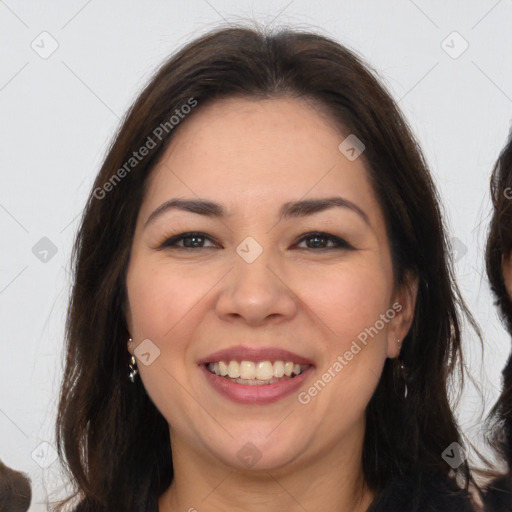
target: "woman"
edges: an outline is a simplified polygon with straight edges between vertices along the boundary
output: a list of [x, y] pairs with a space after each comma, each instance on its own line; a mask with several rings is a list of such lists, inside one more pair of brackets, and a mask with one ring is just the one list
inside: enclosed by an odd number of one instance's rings
[[243, 510], [472, 511], [467, 492], [469, 472], [447, 394], [447, 381], [462, 368], [459, 306], [466, 312], [453, 281], [436, 191], [418, 146], [393, 100], [363, 63], [345, 47], [319, 35], [290, 31], [272, 35], [245, 28], [219, 29], [191, 43], [164, 64], [133, 105], [111, 147], [87, 203], [75, 247], [75, 279], [67, 325], [67, 360], [57, 426], [60, 455], [66, 461], [81, 504], [76, 510], [170, 511], [183, 510]]
[[[503, 321], [508, 331], [512, 336], [512, 135], [496, 163], [491, 182], [491, 192], [494, 208], [494, 213], [491, 223], [486, 255], [487, 272], [496, 301]], [[486, 504], [490, 512], [503, 512], [512, 510], [512, 356], [510, 356], [502, 373], [503, 379], [503, 390], [495, 406], [491, 412], [491, 419], [494, 423], [493, 433], [494, 437], [492, 441], [506, 465], [508, 471], [490, 484], [485, 495]]]

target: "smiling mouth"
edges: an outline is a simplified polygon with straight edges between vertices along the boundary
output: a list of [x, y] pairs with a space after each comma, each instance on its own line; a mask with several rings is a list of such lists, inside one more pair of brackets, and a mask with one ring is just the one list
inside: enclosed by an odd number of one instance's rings
[[235, 383], [249, 385], [266, 385], [294, 378], [304, 372], [311, 364], [298, 364], [291, 361], [251, 361], [243, 360], [239, 362], [235, 360], [227, 361], [222, 360], [218, 362], [210, 362], [205, 365], [209, 372], [213, 374]]

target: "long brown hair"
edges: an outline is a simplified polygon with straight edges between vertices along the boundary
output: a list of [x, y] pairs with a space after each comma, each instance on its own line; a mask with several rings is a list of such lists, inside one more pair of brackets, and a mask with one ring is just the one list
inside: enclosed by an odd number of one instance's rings
[[[154, 132], [186, 104], [197, 103], [192, 114], [218, 98], [239, 97], [254, 99], [288, 97], [316, 102], [345, 135], [353, 134], [365, 144], [364, 159], [384, 214], [391, 247], [395, 286], [402, 286], [408, 273], [420, 279], [413, 324], [400, 352], [407, 371], [408, 398], [397, 392], [393, 376], [393, 361], [387, 359], [378, 387], [368, 406], [362, 465], [367, 484], [382, 497], [396, 479], [411, 480], [410, 489], [400, 499], [412, 504], [408, 510], [423, 510], [420, 493], [429, 494], [423, 475], [435, 475], [437, 488], [457, 489], [455, 479], [466, 487], [470, 473], [466, 461], [453, 470], [440, 455], [453, 442], [463, 445], [449, 402], [447, 387], [451, 376], [462, 371], [460, 311], [467, 312], [456, 287], [436, 190], [417, 143], [396, 104], [363, 61], [347, 48], [321, 35], [291, 30], [270, 33], [260, 29], [235, 27], [216, 30], [188, 44], [161, 67], [128, 112], [110, 148], [89, 197], [74, 246], [74, 281], [67, 320], [67, 356], [57, 422], [58, 449], [78, 492], [87, 502], [111, 510], [136, 511], [147, 495], [157, 496], [169, 486], [173, 477], [168, 425], [149, 398], [140, 381], [132, 385], [127, 378], [129, 356], [126, 346], [128, 334], [124, 313], [126, 297], [125, 279], [134, 229], [149, 174], [181, 125], [187, 122], [186, 117], [167, 130]], [[142, 146], [152, 146], [147, 156], [130, 168], [125, 165]]]
[[[512, 336], [512, 299], [507, 292], [503, 273], [502, 262], [509, 259], [512, 252], [512, 131], [507, 142], [494, 167], [490, 187], [494, 210], [489, 232], [486, 251], [486, 267], [488, 276], [500, 315], [511, 336]], [[510, 510], [512, 506], [512, 352], [502, 372], [502, 391], [489, 416], [489, 422], [491, 426], [489, 440], [502, 458], [508, 464], [508, 473], [495, 481], [487, 490], [487, 503], [490, 511]]]

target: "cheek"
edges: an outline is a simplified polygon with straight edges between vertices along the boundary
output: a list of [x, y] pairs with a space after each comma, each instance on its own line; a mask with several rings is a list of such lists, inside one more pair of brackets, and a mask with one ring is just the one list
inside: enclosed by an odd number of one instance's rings
[[324, 354], [321, 366], [318, 370], [317, 379], [310, 388], [304, 389], [299, 401], [329, 419], [335, 424], [353, 423], [360, 418], [378, 383], [384, 362], [387, 356], [387, 330], [391, 319], [395, 316], [395, 312], [390, 306], [392, 287], [392, 277], [377, 266], [367, 265], [352, 265], [346, 270], [339, 268], [335, 271], [327, 272], [329, 276], [317, 273], [315, 278], [304, 278], [304, 290], [308, 290], [308, 306], [322, 322], [316, 322], [326, 326], [323, 350]]
[[191, 282], [183, 278], [182, 273], [161, 264], [155, 264], [148, 259], [144, 260], [134, 258], [130, 265], [127, 277], [127, 289], [132, 327], [131, 334], [135, 342], [135, 348], [145, 340], [150, 340], [156, 348], [150, 345], [157, 356], [150, 365], [146, 366], [140, 360], [138, 365], [140, 376], [148, 393], [159, 406], [174, 403], [160, 394], [173, 391], [177, 381], [183, 382], [186, 377], [186, 365], [188, 351], [197, 320], [194, 316], [195, 308], [199, 299], [204, 293], [198, 283]]
[[369, 327], [373, 326], [381, 314], [385, 314], [389, 306], [392, 288], [391, 276], [376, 266], [354, 264], [349, 266], [327, 269], [314, 273], [304, 273], [302, 280], [303, 299], [328, 329], [326, 333], [332, 342], [331, 346], [341, 349]]
[[182, 327], [186, 323], [182, 320], [192, 311], [194, 307], [211, 286], [199, 272], [190, 272], [186, 269], [174, 267], [147, 259], [144, 261], [135, 259], [130, 266], [127, 277], [127, 288], [134, 339], [148, 338], [162, 341], [172, 336], [172, 332]]
[[[193, 409], [195, 405], [187, 393], [183, 393], [183, 387], [187, 381], [187, 364], [191, 364], [187, 355], [200, 320], [197, 316], [199, 311], [198, 302], [211, 286], [198, 276], [187, 275], [187, 271], [183, 272], [164, 264], [133, 258], [127, 276], [127, 288], [132, 326], [131, 334], [136, 343], [135, 347], [148, 338], [157, 348], [158, 355], [148, 367], [138, 361], [140, 377], [147, 392], [159, 410], [169, 423], [179, 423], [175, 418], [180, 417], [180, 411]], [[187, 415], [201, 414], [200, 409]]]
[[207, 321], [206, 315], [210, 314], [214, 304], [212, 300], [223, 276], [226, 272], [226, 268], [208, 264], [200, 265], [196, 263], [173, 263], [166, 259], [164, 254], [161, 258], [151, 257], [134, 253], [128, 271], [126, 283], [132, 327], [131, 334], [137, 345], [143, 340], [149, 339], [158, 347], [159, 355], [154, 365], [146, 367], [139, 365], [140, 374], [148, 391], [153, 388], [156, 392], [159, 383], [166, 388], [186, 382], [190, 376], [186, 373], [195, 357], [193, 353], [200, 326]]

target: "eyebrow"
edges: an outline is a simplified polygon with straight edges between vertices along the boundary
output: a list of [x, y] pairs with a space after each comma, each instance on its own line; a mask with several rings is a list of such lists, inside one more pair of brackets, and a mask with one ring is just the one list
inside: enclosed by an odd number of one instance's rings
[[[356, 204], [342, 197], [336, 196], [326, 198], [312, 199], [295, 201], [284, 203], [280, 209], [279, 214], [279, 219], [285, 219], [302, 217], [310, 215], [336, 207], [345, 208], [354, 212], [361, 217], [364, 222], [370, 226], [368, 215]], [[184, 199], [174, 198], [165, 202], [153, 211], [149, 216], [144, 224], [144, 228], [158, 217], [169, 210], [176, 209], [214, 218], [223, 218], [227, 216], [227, 210], [223, 205], [208, 200], [196, 199]]]

